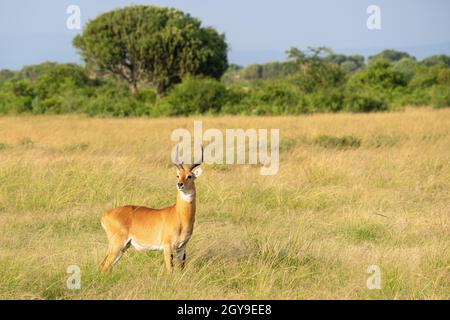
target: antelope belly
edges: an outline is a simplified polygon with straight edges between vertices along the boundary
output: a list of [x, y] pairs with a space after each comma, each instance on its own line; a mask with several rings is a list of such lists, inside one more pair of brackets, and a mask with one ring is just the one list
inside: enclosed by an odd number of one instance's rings
[[133, 247], [137, 250], [141, 251], [142, 250], [163, 250], [163, 247], [160, 245], [145, 245], [139, 244], [136, 240], [132, 239], [131, 238], [131, 243]]

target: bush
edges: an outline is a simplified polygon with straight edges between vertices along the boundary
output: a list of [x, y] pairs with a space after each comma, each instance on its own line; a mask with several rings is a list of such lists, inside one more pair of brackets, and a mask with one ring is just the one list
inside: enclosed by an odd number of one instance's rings
[[[298, 114], [307, 112], [307, 103], [304, 95], [296, 86], [286, 82], [274, 81], [263, 81], [258, 83], [250, 89], [247, 95], [242, 98], [240, 109], [245, 110], [247, 114], [264, 115]], [[229, 111], [230, 107], [227, 108]]]
[[89, 78], [85, 70], [79, 66], [71, 64], [60, 64], [49, 68], [47, 72], [38, 77], [33, 84], [36, 95], [41, 98], [48, 98], [48, 97], [61, 94], [70, 90], [75, 90], [80, 88], [92, 86], [94, 84]]
[[387, 111], [388, 107], [385, 101], [379, 98], [364, 94], [349, 92], [347, 92], [345, 96], [344, 105], [344, 110], [350, 112], [364, 112], [383, 111]]
[[10, 71], [12, 70], [2, 69], [4, 70], [0, 70], [0, 85], [6, 81], [15, 77], [16, 76], [16, 72]]
[[155, 90], [150, 89], [146, 88], [140, 88], [139, 90], [134, 96], [137, 100], [142, 102], [155, 104], [157, 95], [155, 91]]
[[437, 108], [450, 107], [450, 88], [449, 86], [441, 85], [436, 85], [438, 86], [434, 86], [431, 90], [431, 103], [434, 108]]
[[[222, 82], [209, 78], [188, 76], [163, 97], [158, 99], [154, 88], [150, 88], [141, 83], [139, 91], [133, 95], [125, 81], [106, 76], [98, 79], [92, 79], [85, 69], [75, 64], [58, 64], [49, 62], [25, 67], [19, 71], [0, 70], [0, 114], [39, 113], [83, 113], [93, 116], [169, 116], [199, 114], [292, 115], [316, 112], [366, 112], [394, 110], [405, 105], [431, 105], [436, 108], [450, 106], [450, 77], [449, 56], [434, 56], [420, 62], [396, 52], [386, 52], [382, 54], [396, 58], [390, 62], [373, 58], [367, 67], [362, 56], [347, 56], [336, 54], [323, 56], [306, 55], [299, 51], [296, 59], [285, 62], [251, 66], [244, 68], [233, 66]], [[250, 78], [257, 80], [241, 80], [246, 73], [253, 74]], [[344, 67], [347, 62], [354, 64]], [[360, 71], [355, 71], [355, 64]], [[262, 75], [254, 75], [261, 71]]]
[[421, 61], [421, 65], [422, 64], [429, 67], [438, 64], [442, 64], [448, 66], [446, 67], [450, 67], [450, 56], [442, 54], [437, 54], [439, 55], [434, 55], [426, 58]]
[[432, 86], [441, 84], [450, 86], [450, 67], [442, 64], [438, 64], [430, 67], [421, 66], [417, 71], [414, 78], [411, 81], [409, 85], [413, 90], [418, 89], [430, 88]]
[[168, 111], [170, 115], [186, 115], [202, 113], [219, 113], [222, 107], [227, 101], [227, 90], [225, 86], [215, 79], [205, 78], [187, 77], [182, 83], [174, 87], [169, 93], [160, 103], [166, 106], [162, 108]]
[[337, 89], [333, 89], [322, 89], [317, 91], [313, 93], [308, 96], [309, 100], [309, 110], [312, 112], [336, 112], [342, 110], [344, 101], [344, 96], [341, 90]]
[[367, 87], [379, 90], [392, 90], [398, 87], [403, 87], [407, 85], [407, 82], [405, 77], [401, 72], [394, 70], [392, 66], [387, 62], [382, 60], [380, 61], [375, 61], [369, 65], [367, 69], [356, 73], [349, 78], [347, 85], [348, 88], [355, 89], [367, 88]]
[[9, 92], [0, 92], [0, 114], [18, 114], [31, 111], [32, 109], [32, 102], [33, 98], [30, 96], [17, 96]]
[[408, 82], [415, 76], [418, 64], [415, 59], [405, 57], [398, 61], [393, 65], [393, 70], [401, 73], [404, 77], [407, 83]]
[[150, 107], [154, 98], [152, 94], [148, 92], [144, 92], [140, 95], [132, 95], [129, 90], [127, 85], [122, 82], [118, 82], [111, 79], [95, 91], [93, 96], [88, 99], [86, 104], [81, 110], [91, 116], [101, 115], [106, 116], [116, 116], [120, 117], [137, 116], [150, 115]]
[[52, 96], [48, 98], [42, 99], [38, 97], [33, 100], [32, 105], [32, 112], [38, 114], [48, 113], [51, 114], [58, 114], [62, 113], [62, 107], [61, 98], [58, 96]]
[[0, 92], [0, 112], [5, 114], [6, 113], [19, 113], [28, 112], [32, 110], [32, 102], [35, 95], [33, 88], [29, 80], [25, 80], [12, 79], [5, 82], [2, 86]]

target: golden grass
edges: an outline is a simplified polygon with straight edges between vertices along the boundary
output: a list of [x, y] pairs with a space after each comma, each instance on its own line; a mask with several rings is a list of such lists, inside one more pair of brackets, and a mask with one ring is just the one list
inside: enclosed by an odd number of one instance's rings
[[[296, 117], [201, 117], [204, 128], [279, 128], [282, 142], [280, 170], [276, 176], [261, 176], [256, 166], [204, 166], [205, 173], [198, 180], [198, 209], [194, 234], [188, 246], [188, 262], [185, 270], [169, 275], [164, 271], [162, 253], [128, 251], [108, 278], [98, 274], [97, 266], [106, 249], [107, 241], [99, 222], [100, 212], [115, 205], [134, 204], [161, 207], [174, 202], [175, 169], [169, 164], [170, 134], [177, 127], [192, 129], [194, 118], [160, 119], [94, 119], [72, 116], [0, 117], [0, 298], [75, 299], [210, 299], [222, 298], [325, 299], [450, 299], [450, 111], [421, 108], [395, 113], [361, 114], [326, 114]], [[362, 141], [360, 146], [341, 148], [313, 143], [320, 134], [335, 137], [350, 135]], [[369, 290], [366, 286], [368, 265], [379, 265], [382, 270], [382, 290]], [[66, 267], [75, 264], [81, 267], [81, 290], [68, 290]]]

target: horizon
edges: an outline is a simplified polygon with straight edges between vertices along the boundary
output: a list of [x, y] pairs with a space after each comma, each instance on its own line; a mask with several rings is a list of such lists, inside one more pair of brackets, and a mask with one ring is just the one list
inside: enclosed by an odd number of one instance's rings
[[[422, 1], [418, 0], [410, 1], [403, 0], [389, 1], [346, 0], [339, 3], [323, 0], [314, 2], [281, 0], [276, 3], [272, 1], [259, 1], [253, 0], [243, 3], [233, 0], [226, 3], [213, 3], [200, 0], [171, 0], [139, 1], [117, 0], [99, 3], [91, 3], [87, 0], [73, 1], [62, 1], [48, 0], [37, 3], [30, 0], [15, 1], [5, 0], [0, 3], [0, 69], [18, 70], [25, 66], [49, 61], [61, 63], [82, 63], [81, 59], [72, 45], [72, 39], [82, 30], [71, 30], [66, 27], [66, 22], [70, 15], [66, 11], [69, 5], [78, 5], [81, 12], [81, 28], [90, 20], [100, 14], [113, 9], [130, 5], [141, 4], [172, 7], [184, 11], [201, 20], [204, 26], [211, 26], [225, 34], [230, 48], [228, 56], [230, 63], [246, 66], [250, 64], [286, 60], [285, 51], [292, 47], [303, 49], [307, 47], [327, 46], [336, 53], [347, 54], [360, 54], [366, 57], [386, 49], [390, 49], [408, 52], [419, 60], [434, 54], [450, 54], [450, 21], [446, 16], [450, 9], [450, 2], [443, 0]], [[381, 30], [369, 30], [365, 24], [369, 16], [366, 11], [367, 7], [373, 4], [378, 5], [381, 11]]]

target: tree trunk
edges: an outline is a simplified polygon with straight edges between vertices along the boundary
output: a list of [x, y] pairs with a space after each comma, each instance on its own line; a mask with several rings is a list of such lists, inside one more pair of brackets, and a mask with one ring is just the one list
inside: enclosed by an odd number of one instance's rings
[[163, 95], [166, 90], [166, 86], [162, 84], [158, 84], [157, 86], [156, 84], [156, 94], [157, 100], [161, 99]]
[[131, 92], [133, 95], [137, 93], [138, 92], [138, 88], [137, 83], [133, 82], [131, 83], [130, 84], [130, 88]]

